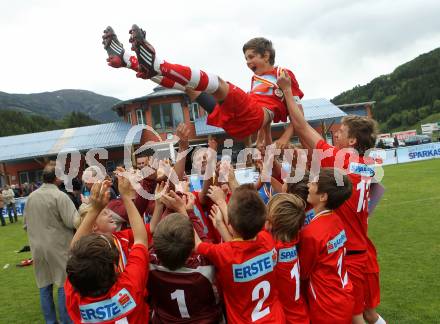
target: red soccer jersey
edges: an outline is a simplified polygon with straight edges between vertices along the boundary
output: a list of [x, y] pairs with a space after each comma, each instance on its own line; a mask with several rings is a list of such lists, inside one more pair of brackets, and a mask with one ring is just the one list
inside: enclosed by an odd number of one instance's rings
[[[288, 114], [283, 92], [277, 85], [277, 76], [278, 67], [274, 67], [272, 70], [268, 71], [261, 75], [254, 75], [252, 78], [250, 96], [254, 97], [261, 106], [269, 109], [274, 112], [274, 122], [287, 121]], [[304, 95], [299, 86], [294, 74], [289, 69], [283, 69], [289, 76], [291, 80], [291, 87], [293, 95], [298, 97], [301, 99]]]
[[367, 229], [369, 189], [372, 178], [374, 175], [374, 161], [368, 162], [361, 156], [351, 156], [347, 154], [337, 154], [340, 150], [330, 145], [321, 139], [317, 144], [316, 148], [331, 152], [331, 156], [324, 159], [320, 162], [322, 167], [338, 167], [344, 169], [348, 174], [353, 186], [352, 194], [349, 199], [344, 202], [336, 211], [343, 221], [347, 239], [346, 247], [348, 251], [366, 251], [367, 247]]
[[[113, 239], [114, 237], [114, 242], [119, 252], [119, 262], [118, 267], [121, 272], [124, 270], [127, 263], [127, 257], [131, 250], [134, 240], [132, 229], [127, 229], [112, 233]], [[152, 246], [152, 235], [150, 229], [150, 224], [146, 224], [145, 227], [147, 232], [148, 240], [148, 246]]]
[[298, 257], [297, 248], [298, 239], [293, 241], [285, 243], [278, 240], [275, 245], [277, 252], [277, 263], [275, 268], [276, 278], [276, 286], [278, 291], [279, 299], [282, 305], [286, 319], [286, 323], [310, 323], [309, 317], [307, 311], [305, 302], [301, 294], [300, 287], [300, 262]]
[[199, 244], [197, 252], [208, 257], [214, 264], [218, 272], [217, 277], [222, 288], [227, 315], [227, 322], [232, 323], [286, 323], [281, 305], [277, 297], [275, 272], [276, 254], [272, 237], [267, 232], [261, 231], [254, 240], [246, 241], [232, 241], [219, 244], [203, 243]]
[[73, 287], [67, 278], [65, 283], [66, 305], [69, 314], [74, 323], [115, 323], [119, 320], [121, 324], [125, 318], [125, 323], [135, 324], [148, 323], [148, 306], [145, 301], [145, 289], [147, 281], [148, 271], [148, 252], [145, 246], [137, 244], [132, 247], [125, 270], [119, 274], [116, 282], [105, 295], [97, 297], [82, 297]]
[[153, 312], [152, 322], [156, 324], [163, 323], [178, 323], [211, 324], [220, 323], [222, 316], [222, 310], [220, 306], [218, 292], [215, 283], [215, 270], [213, 265], [204, 257], [198, 254], [194, 254], [189, 257], [184, 267], [176, 270], [172, 271], [162, 266], [153, 249], [150, 253], [150, 271], [148, 283], [148, 290], [150, 293]]
[[312, 323], [351, 323], [353, 302], [351, 294], [352, 286], [348, 278], [344, 260], [346, 237], [342, 221], [336, 213], [330, 211], [326, 211], [316, 215], [308, 226], [302, 230], [300, 236], [299, 257], [301, 261], [300, 275], [302, 280], [308, 280], [307, 296], [310, 312], [310, 318]]

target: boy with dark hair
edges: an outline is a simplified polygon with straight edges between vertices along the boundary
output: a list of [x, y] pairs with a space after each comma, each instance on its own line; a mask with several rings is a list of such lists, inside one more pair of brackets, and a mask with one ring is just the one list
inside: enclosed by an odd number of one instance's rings
[[194, 227], [187, 215], [180, 213], [171, 213], [160, 221], [153, 235], [154, 244], [150, 256], [150, 277], [148, 283], [148, 289], [150, 293], [153, 312], [152, 323], [179, 323], [212, 324], [219, 323], [222, 318], [222, 311], [220, 306], [218, 293], [215, 281], [215, 270], [213, 265], [205, 258], [199, 254], [192, 252], [195, 246]]
[[[304, 201], [305, 205], [305, 211], [306, 213], [303, 227], [304, 226], [308, 225], [314, 217], [315, 213], [313, 208], [308, 202], [307, 204], [308, 191], [309, 175], [309, 171], [305, 170], [304, 176], [297, 182], [290, 182], [283, 184], [283, 192], [285, 192], [296, 195]], [[291, 177], [294, 177], [296, 170], [292, 170]]]
[[[191, 99], [197, 101], [208, 113], [207, 124], [223, 128], [229, 135], [238, 139], [245, 139], [258, 131], [258, 137], [257, 142], [271, 144], [270, 125], [272, 121], [277, 122], [287, 120], [287, 110], [283, 96], [283, 92], [277, 87], [276, 80], [281, 70], [286, 71], [294, 82], [292, 82], [292, 92], [298, 102], [303, 95], [293, 73], [288, 70], [274, 67], [275, 53], [271, 41], [263, 38], [254, 38], [244, 45], [243, 49], [248, 67], [255, 73], [252, 80], [252, 88], [249, 94], [232, 84], [224, 81], [216, 75], [188, 67], [157, 59], [154, 47], [145, 40], [145, 32], [135, 24], [130, 31], [132, 48], [136, 53], [138, 60], [126, 54], [110, 26], [104, 31], [103, 42], [109, 56], [108, 61], [110, 66], [116, 67], [127, 66], [137, 71], [137, 76], [146, 79], [151, 79], [168, 88], [183, 87]], [[278, 141], [288, 142], [293, 133], [293, 129], [289, 127]]]
[[233, 237], [232, 241], [218, 244], [205, 243], [200, 241], [196, 235], [196, 252], [206, 256], [216, 265], [218, 279], [223, 291], [224, 300], [226, 307], [227, 321], [231, 323], [285, 323], [283, 311], [275, 290], [276, 284], [275, 269], [276, 259], [276, 253], [273, 240], [269, 233], [262, 231], [266, 217], [266, 208], [263, 202], [255, 190], [240, 186], [233, 193], [228, 205], [228, 217]]
[[[348, 278], [344, 260], [345, 252], [345, 244], [347, 240], [343, 224], [338, 215], [334, 211], [351, 196], [352, 186], [349, 178], [336, 169], [330, 168], [322, 168], [319, 175], [319, 179], [311, 179], [309, 186], [308, 202], [312, 205], [315, 211], [315, 215], [310, 224], [301, 231], [299, 254], [301, 265], [300, 273], [303, 280], [308, 280], [307, 295], [311, 323], [351, 323], [353, 306], [352, 285]], [[342, 180], [343, 186], [338, 186], [337, 179]]]
[[297, 247], [299, 236], [299, 232], [303, 225], [305, 216], [304, 208], [305, 204], [302, 199], [295, 195], [284, 193], [280, 193], [271, 198], [268, 205], [268, 215], [266, 223], [266, 230], [270, 232], [275, 241], [275, 245], [278, 256], [275, 269], [278, 294], [286, 317], [286, 323], [301, 323], [308, 324], [310, 321], [307, 311], [306, 304], [302, 296], [300, 286], [300, 262], [298, 255]]
[[[65, 284], [66, 298], [66, 304], [70, 316], [75, 323], [148, 323], [148, 307], [145, 301], [148, 270], [148, 252], [147, 233], [141, 217], [129, 196], [132, 189], [129, 180], [122, 176], [118, 176], [118, 182], [119, 190], [126, 208], [133, 233], [134, 243], [128, 256], [126, 268], [121, 272], [118, 271], [119, 253], [111, 237], [101, 234], [88, 234], [96, 221], [96, 217], [108, 202], [110, 182], [94, 183], [90, 197], [91, 207], [72, 240], [70, 255], [67, 265], [67, 279]], [[124, 172], [119, 167], [118, 172]]]
[[347, 266], [353, 286], [353, 295], [355, 299], [355, 305], [353, 309], [353, 324], [365, 323], [362, 314], [364, 310], [364, 286], [367, 257], [367, 249], [368, 205], [371, 183], [375, 175], [375, 168], [374, 161], [365, 156], [367, 150], [374, 147], [377, 131], [377, 123], [370, 117], [348, 115], [342, 119], [340, 128], [335, 133], [335, 146], [329, 145], [314, 128], [309, 125], [302, 114], [298, 113], [298, 106], [291, 98], [291, 85], [290, 78], [283, 74], [278, 80], [278, 85], [284, 91], [291, 122], [303, 145], [310, 149], [322, 150], [324, 157], [320, 162], [322, 167], [338, 167], [346, 171], [352, 183], [352, 195], [336, 210], [344, 224], [347, 240], [347, 256], [346, 260]]

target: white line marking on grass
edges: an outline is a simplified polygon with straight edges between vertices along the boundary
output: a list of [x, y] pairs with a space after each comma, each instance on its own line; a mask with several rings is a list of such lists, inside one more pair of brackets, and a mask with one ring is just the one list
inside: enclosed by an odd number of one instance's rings
[[3, 269], [7, 269], [9, 266], [9, 264], [6, 264], [3, 268]]
[[436, 200], [440, 200], [440, 197], [432, 197], [428, 198], [420, 199], [409, 200], [393, 203], [382, 204], [383, 207], [385, 207], [401, 205], [407, 204], [420, 202], [427, 201]]

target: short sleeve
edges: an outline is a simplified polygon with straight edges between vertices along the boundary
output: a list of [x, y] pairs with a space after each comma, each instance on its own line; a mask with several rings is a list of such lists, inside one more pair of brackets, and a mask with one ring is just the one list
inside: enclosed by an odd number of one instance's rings
[[148, 250], [144, 245], [140, 244], [134, 244], [131, 250], [127, 260], [127, 265], [124, 270], [120, 276], [121, 282], [122, 280], [125, 282], [129, 281], [134, 289], [141, 291], [146, 287], [147, 279], [148, 275], [149, 263]]
[[304, 95], [304, 94], [300, 88], [299, 85], [298, 81], [297, 81], [295, 76], [292, 71], [288, 70], [287, 71], [287, 72], [291, 80], [291, 88], [293, 96], [295, 97], [296, 96], [300, 98], [298, 99], [302, 99]]
[[207, 257], [214, 265], [218, 266], [221, 264], [220, 253], [220, 244], [216, 244], [204, 242], [203, 242], [198, 245], [196, 252], [202, 255]]
[[316, 149], [318, 149], [322, 150], [326, 157], [321, 160], [321, 167], [333, 167], [335, 163], [335, 157], [337, 153], [338, 150], [333, 146], [329, 144], [322, 139], [321, 138], [316, 145]]

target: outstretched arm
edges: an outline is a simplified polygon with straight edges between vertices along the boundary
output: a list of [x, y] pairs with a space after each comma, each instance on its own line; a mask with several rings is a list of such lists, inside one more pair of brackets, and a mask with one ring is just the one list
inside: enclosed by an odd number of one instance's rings
[[122, 200], [127, 211], [129, 222], [133, 232], [134, 244], [141, 244], [148, 248], [148, 238], [145, 226], [143, 220], [131, 198], [132, 187], [129, 180], [127, 175], [124, 176], [124, 173], [127, 174], [123, 168], [119, 167], [117, 168], [118, 176], [118, 188], [122, 198]]
[[178, 151], [177, 160], [174, 166], [174, 170], [179, 180], [183, 180], [183, 178], [185, 170], [186, 156], [185, 152], [189, 147], [189, 131], [190, 133], [189, 127], [185, 124], [183, 123], [178, 125], [176, 132], [176, 134], [179, 138], [179, 149]]
[[207, 196], [208, 191], [210, 187], [214, 182], [214, 178], [213, 180], [214, 175], [209, 174], [209, 178], [207, 180], [206, 177], [206, 172], [211, 169], [209, 167], [212, 159], [217, 159], [217, 153], [218, 145], [215, 139], [211, 138], [208, 141], [208, 146], [210, 150], [206, 160], [207, 165], [205, 169], [205, 172], [204, 176], [205, 180], [203, 182], [202, 190], [199, 194], [199, 200], [202, 205], [206, 205], [206, 202], [207, 204], [209, 198]]
[[281, 149], [285, 149], [289, 144], [290, 140], [293, 135], [294, 131], [294, 128], [292, 123], [290, 123], [285, 129], [283, 133], [278, 140], [275, 141], [276, 145], [277, 148]]
[[227, 207], [224, 211], [214, 204], [211, 209], [210, 214], [209, 216], [214, 226], [220, 234], [224, 242], [230, 241], [232, 240], [232, 236], [227, 227], [225, 221], [224, 212], [228, 213], [227, 212]]
[[106, 179], [102, 182], [97, 182], [93, 184], [89, 200], [90, 202], [90, 208], [85, 217], [81, 223], [74, 236], [71, 242], [71, 247], [82, 237], [91, 233], [92, 233], [92, 229], [98, 215], [102, 210], [108, 203], [110, 195], [108, 189], [112, 183]]
[[317, 143], [323, 138], [320, 135], [306, 120], [299, 106], [294, 100], [292, 91], [291, 86], [291, 81], [288, 75], [284, 71], [277, 81], [278, 86], [281, 88], [284, 93], [285, 98], [291, 123], [295, 131], [306, 146], [311, 148], [315, 148]]
[[155, 195], [155, 202], [154, 209], [152, 217], [150, 221], [150, 230], [151, 234], [153, 234], [155, 230], [155, 228], [160, 221], [160, 219], [164, 209], [164, 205], [161, 199], [160, 200], [161, 196], [165, 194], [166, 188], [165, 189], [166, 183], [162, 182], [156, 186]]

